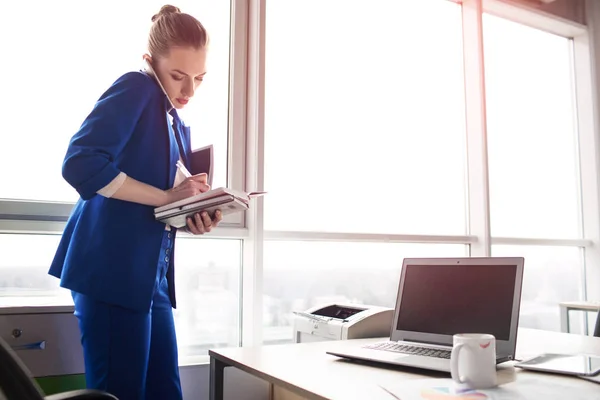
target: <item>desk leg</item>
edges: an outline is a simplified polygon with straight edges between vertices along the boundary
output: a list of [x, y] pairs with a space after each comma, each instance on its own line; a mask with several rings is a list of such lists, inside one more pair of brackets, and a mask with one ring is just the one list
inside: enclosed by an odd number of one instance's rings
[[209, 396], [209, 400], [223, 400], [224, 392], [224, 368], [228, 365], [221, 361], [214, 358], [215, 357], [210, 357], [210, 373]]
[[569, 308], [565, 306], [560, 306], [560, 322], [561, 332], [569, 333], [569, 328], [570, 330], [569, 323]]

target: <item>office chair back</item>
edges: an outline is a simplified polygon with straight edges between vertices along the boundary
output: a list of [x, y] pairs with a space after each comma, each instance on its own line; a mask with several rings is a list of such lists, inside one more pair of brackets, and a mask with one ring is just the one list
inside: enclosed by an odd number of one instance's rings
[[43, 394], [35, 382], [30, 377], [30, 372], [6, 342], [0, 336], [0, 392], [2, 392], [6, 399], [10, 400], [14, 399], [31, 400], [44, 400]]
[[114, 396], [103, 391], [86, 389], [69, 391], [44, 397], [43, 393], [33, 378], [30, 372], [20, 359], [8, 344], [0, 337], [0, 399], [13, 400], [119, 400]]

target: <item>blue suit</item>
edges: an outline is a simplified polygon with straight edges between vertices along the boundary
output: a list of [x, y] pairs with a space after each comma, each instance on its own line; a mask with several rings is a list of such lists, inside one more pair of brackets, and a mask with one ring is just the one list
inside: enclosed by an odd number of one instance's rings
[[[64, 178], [77, 190], [81, 197], [76, 204], [68, 221], [49, 273], [61, 279], [61, 286], [91, 296], [98, 300], [136, 310], [149, 310], [155, 281], [156, 263], [165, 226], [153, 218], [153, 207], [99, 196], [96, 192], [108, 184], [122, 171], [132, 178], [164, 190], [171, 188], [176, 172], [176, 163], [180, 153], [186, 167], [190, 167], [188, 161], [191, 149], [189, 128], [180, 123], [181, 129], [175, 132], [184, 148], [180, 151], [167, 116], [168, 100], [152, 77], [140, 72], [131, 72], [120, 77], [102, 96], [77, 133], [71, 139], [62, 169]], [[169, 276], [171, 302], [176, 306], [173, 279]], [[173, 257], [168, 271], [173, 271]], [[175, 122], [180, 122], [175, 114]]]
[[[170, 107], [169, 101], [153, 78], [143, 72], [129, 72], [118, 78], [101, 97], [70, 142], [62, 170], [64, 179], [75, 188], [80, 196], [67, 223], [49, 272], [60, 280], [60, 285], [72, 291], [82, 333], [88, 385], [107, 390], [126, 399], [144, 399], [146, 373], [154, 368], [149, 363], [177, 362], [171, 307], [175, 307], [173, 242], [175, 231], [165, 232], [165, 225], [154, 219], [153, 207], [101, 196], [96, 192], [109, 183], [122, 171], [132, 178], [164, 190], [172, 187], [176, 172], [176, 163], [180, 156], [188, 169], [191, 150], [190, 132], [173, 110], [174, 123], [172, 127], [167, 114]], [[150, 337], [168, 337], [168, 343], [153, 356], [150, 349], [163, 346], [156, 341], [151, 343]], [[124, 373], [107, 363], [110, 358], [115, 365], [115, 357], [120, 357], [127, 366]], [[156, 332], [152, 318], [153, 314], [164, 316], [162, 332]], [[176, 374], [172, 379], [178, 385], [178, 371], [155, 371], [157, 377]], [[118, 339], [118, 335], [131, 336], [132, 332], [139, 332], [131, 343]], [[162, 394], [176, 399], [180, 394]], [[117, 377], [132, 370], [128, 377]]]

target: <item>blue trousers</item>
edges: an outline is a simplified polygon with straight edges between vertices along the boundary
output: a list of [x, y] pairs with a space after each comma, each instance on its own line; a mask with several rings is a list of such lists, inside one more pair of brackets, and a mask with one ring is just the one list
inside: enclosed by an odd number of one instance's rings
[[75, 314], [78, 318], [84, 355], [86, 383], [88, 388], [103, 390], [115, 395], [119, 400], [182, 400], [182, 394], [178, 366], [178, 355], [172, 308], [168, 293], [168, 287], [166, 275], [173, 246], [170, 232], [165, 232], [162, 242], [156, 279], [156, 287], [150, 312], [144, 313], [97, 301], [80, 293], [72, 292], [75, 308]]

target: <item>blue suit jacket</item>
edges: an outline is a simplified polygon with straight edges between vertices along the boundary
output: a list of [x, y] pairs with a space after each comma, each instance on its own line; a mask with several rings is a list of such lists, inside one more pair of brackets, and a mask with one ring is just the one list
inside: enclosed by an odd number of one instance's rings
[[[153, 207], [101, 196], [96, 192], [109, 183], [122, 171], [132, 178], [164, 190], [172, 187], [176, 171], [176, 163], [180, 155], [188, 169], [191, 150], [189, 127], [184, 126], [174, 110], [175, 131], [171, 126], [167, 113], [170, 107], [169, 101], [153, 78], [143, 72], [129, 72], [118, 78], [101, 97], [78, 131], [71, 139], [62, 169], [63, 176], [81, 196], [69, 217], [49, 273], [61, 279], [61, 286], [105, 302], [140, 311], [149, 311], [155, 283], [161, 240], [166, 226], [154, 219]], [[171, 257], [167, 276], [172, 306], [176, 307], [174, 283], [174, 257]]]

